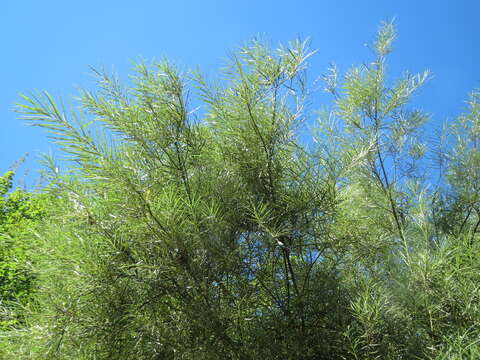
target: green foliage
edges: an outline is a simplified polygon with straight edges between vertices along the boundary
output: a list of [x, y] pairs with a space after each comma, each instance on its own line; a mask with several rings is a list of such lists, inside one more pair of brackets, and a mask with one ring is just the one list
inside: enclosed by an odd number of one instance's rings
[[[480, 312], [480, 269], [477, 259], [479, 218], [477, 168], [478, 96], [472, 95], [469, 110], [445, 134], [446, 144], [438, 153], [446, 186], [434, 188], [429, 184], [421, 126], [429, 119], [421, 110], [408, 107], [411, 96], [428, 80], [427, 72], [390, 81], [385, 69], [395, 35], [393, 24], [384, 23], [372, 47], [374, 61], [340, 74], [334, 65], [325, 77], [326, 90], [334, 96], [331, 108], [320, 113], [310, 142], [301, 141], [310, 91], [306, 75], [307, 61], [312, 54], [305, 42], [295, 41], [276, 50], [257, 40], [240, 49], [222, 73], [222, 82], [211, 84], [199, 73], [181, 72], [168, 62], [136, 65], [133, 88], [125, 89], [115, 77], [98, 72], [99, 92], [80, 92], [78, 112], [67, 115], [47, 93], [25, 98], [19, 109], [27, 121], [46, 130], [69, 158], [69, 174], [60, 175], [53, 159], [44, 159], [51, 170], [50, 198], [54, 203], [38, 236], [38, 251], [35, 258], [40, 287], [35, 308], [27, 319], [27, 326], [10, 337], [10, 353], [17, 358], [88, 359], [440, 359], [477, 358]], [[198, 95], [203, 106], [198, 116], [187, 102], [190, 91]]]
[[29, 253], [35, 242], [31, 233], [43, 213], [43, 206], [41, 197], [18, 189], [10, 192], [14, 173], [10, 171], [0, 177], [0, 331], [19, 325], [22, 321], [22, 307], [26, 306], [31, 300], [34, 292], [34, 272], [32, 268]]

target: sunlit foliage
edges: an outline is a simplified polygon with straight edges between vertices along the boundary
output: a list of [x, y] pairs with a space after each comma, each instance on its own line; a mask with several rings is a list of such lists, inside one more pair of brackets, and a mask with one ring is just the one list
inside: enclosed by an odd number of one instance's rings
[[[437, 144], [426, 143], [422, 132], [429, 116], [409, 105], [412, 95], [429, 79], [429, 73], [409, 74], [395, 80], [388, 77], [387, 62], [395, 35], [394, 24], [384, 23], [371, 47], [373, 60], [342, 73], [333, 65], [323, 79], [333, 101], [318, 114], [308, 141], [300, 136], [313, 120], [307, 106], [311, 93], [307, 72], [310, 51], [307, 42], [297, 41], [276, 49], [261, 41], [254, 41], [239, 50], [224, 69], [218, 82], [211, 82], [197, 72], [181, 71], [168, 62], [136, 65], [132, 88], [126, 88], [113, 76], [98, 71], [98, 92], [81, 91], [76, 111], [67, 112], [46, 93], [27, 97], [18, 108], [27, 122], [45, 129], [68, 157], [69, 172], [61, 174], [53, 158], [44, 159], [51, 170], [51, 184], [47, 190], [57, 201], [38, 236], [41, 247], [37, 258], [40, 288], [37, 305], [23, 331], [16, 332], [14, 353], [18, 358], [91, 359], [470, 359], [478, 358], [480, 265], [478, 258], [480, 159], [477, 142], [480, 131], [478, 95], [472, 94], [467, 112], [442, 133]], [[431, 169], [426, 153], [435, 154], [440, 171]], [[193, 110], [188, 99], [193, 93], [201, 107]], [[433, 186], [433, 174], [440, 173], [441, 186]]]

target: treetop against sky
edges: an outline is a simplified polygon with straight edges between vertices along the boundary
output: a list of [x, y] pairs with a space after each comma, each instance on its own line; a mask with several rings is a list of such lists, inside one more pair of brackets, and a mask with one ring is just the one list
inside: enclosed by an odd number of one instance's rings
[[[41, 193], [10, 189], [13, 171], [3, 175], [4, 224], [10, 229], [28, 220], [23, 233], [0, 234], [6, 249], [2, 284], [8, 301], [0, 300], [1, 358], [104, 359], [298, 359], [480, 359], [479, 333], [480, 265], [478, 258], [480, 234], [480, 93], [466, 88], [454, 108], [456, 115], [436, 140], [431, 129], [450, 116], [444, 93], [434, 99], [426, 90], [436, 79], [426, 67], [410, 61], [421, 49], [395, 60], [395, 50], [404, 54], [393, 22], [383, 21], [373, 37], [365, 35], [366, 51], [337, 39], [335, 44], [359, 52], [349, 64], [329, 46], [337, 65], [322, 64], [326, 57], [306, 40], [284, 41], [285, 47], [255, 39], [232, 51], [222, 70], [184, 71], [192, 66], [169, 60], [136, 62], [129, 78], [121, 68], [119, 82], [109, 69], [96, 68], [97, 85], [83, 85], [74, 101], [64, 101], [51, 90], [24, 92], [15, 109], [24, 121], [43, 129], [60, 154], [71, 160], [69, 170], [59, 171], [54, 157], [44, 156], [46, 184]], [[432, 184], [428, 157], [437, 160], [439, 181]], [[307, 126], [311, 128], [309, 140], [300, 137]], [[19, 273], [26, 275], [23, 282], [16, 281]]]
[[[311, 81], [326, 72], [329, 63], [333, 61], [343, 70], [372, 58], [365, 44], [370, 42], [381, 20], [395, 19], [399, 35], [395, 45], [395, 54], [389, 59], [390, 75], [395, 76], [407, 70], [415, 73], [429, 68], [434, 76], [415, 99], [432, 118], [433, 123], [437, 125], [458, 115], [465, 107], [464, 100], [469, 92], [480, 85], [477, 65], [480, 52], [479, 42], [475, 26], [480, 5], [477, 1], [405, 1], [401, 2], [361, 1], [298, 1], [294, 3], [283, 1], [244, 1], [240, 3], [232, 1], [122, 2], [113, 1], [70, 3], [57, 1], [39, 2], [31, 0], [22, 2], [6, 1], [0, 15], [0, 25], [4, 38], [4, 55], [0, 60], [1, 67], [4, 71], [0, 97], [0, 113], [3, 120], [1, 136], [0, 168], [5, 170], [26, 153], [31, 153], [23, 169], [37, 169], [35, 159], [39, 153], [52, 149], [45, 135], [36, 129], [25, 127], [12, 110], [14, 104], [20, 100], [18, 94], [41, 89], [47, 90], [55, 97], [61, 96], [67, 103], [78, 87], [94, 87], [89, 66], [113, 69], [126, 81], [134, 60], [166, 57], [174, 60], [185, 68], [199, 68], [212, 77], [228, 57], [229, 52], [260, 34], [271, 40], [272, 44], [283, 43], [296, 37], [312, 39], [312, 47], [319, 50], [310, 60], [310, 77]], [[311, 105], [312, 111], [321, 108], [322, 101]]]

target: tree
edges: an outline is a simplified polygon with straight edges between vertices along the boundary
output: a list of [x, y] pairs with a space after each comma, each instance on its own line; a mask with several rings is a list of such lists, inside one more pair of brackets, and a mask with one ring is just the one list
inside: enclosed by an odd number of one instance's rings
[[9, 192], [12, 187], [14, 172], [10, 171], [0, 177], [0, 331], [19, 325], [23, 322], [22, 308], [31, 302], [33, 295], [35, 274], [32, 267], [30, 253], [35, 243], [32, 231], [44, 213], [42, 197], [19, 189]]
[[[408, 75], [390, 84], [386, 76], [386, 59], [395, 35], [392, 23], [384, 23], [372, 47], [375, 57], [372, 63], [354, 68], [341, 77], [334, 66], [325, 78], [326, 90], [333, 95], [332, 109], [319, 115], [312, 142], [301, 142], [300, 134], [308, 116], [305, 106], [310, 94], [306, 73], [310, 53], [306, 42], [296, 41], [272, 51], [264, 42], [254, 41], [234, 55], [221, 83], [210, 85], [199, 73], [181, 72], [168, 62], [136, 65], [133, 88], [124, 89], [115, 77], [98, 71], [100, 90], [96, 93], [82, 91], [79, 98], [80, 110], [69, 115], [46, 93], [25, 98], [20, 110], [27, 120], [46, 129], [69, 157], [70, 173], [60, 175], [51, 159], [52, 179], [51, 192], [58, 204], [39, 235], [44, 247], [40, 259], [42, 291], [28, 339], [39, 348], [22, 347], [23, 355], [45, 357], [42, 347], [51, 358], [146, 359], [392, 359], [479, 354], [473, 340], [478, 333], [474, 326], [478, 319], [478, 267], [472, 256], [477, 246], [476, 226], [469, 234], [472, 241], [464, 242], [461, 234], [450, 234], [445, 225], [456, 207], [428, 188], [423, 157], [426, 147], [418, 135], [427, 117], [420, 111], [407, 107], [410, 96], [428, 79], [428, 73]], [[189, 91], [196, 91], [206, 108], [196, 115], [187, 102]], [[452, 160], [447, 172], [452, 180], [458, 163]]]

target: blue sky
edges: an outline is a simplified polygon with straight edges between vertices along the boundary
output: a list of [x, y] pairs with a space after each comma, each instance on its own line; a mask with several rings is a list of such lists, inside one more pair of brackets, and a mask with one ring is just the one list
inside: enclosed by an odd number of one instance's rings
[[121, 78], [127, 78], [133, 60], [168, 57], [184, 67], [198, 67], [211, 76], [223, 65], [230, 52], [258, 34], [265, 35], [274, 44], [298, 37], [312, 37], [312, 47], [319, 50], [311, 62], [310, 76], [313, 78], [325, 72], [329, 62], [335, 61], [341, 70], [370, 59], [370, 53], [364, 44], [371, 42], [381, 20], [395, 18], [399, 36], [389, 63], [393, 75], [407, 70], [414, 72], [430, 69], [434, 77], [414, 99], [430, 114], [435, 125], [452, 118], [462, 111], [468, 93], [475, 88], [480, 88], [480, 40], [477, 21], [480, 10], [480, 0], [405, 0], [401, 1], [345, 0], [305, 0], [289, 1], [253, 0], [236, 1], [224, 0], [128, 1], [95, 0], [71, 1], [49, 0], [3, 0], [0, 10], [0, 31], [3, 51], [0, 60], [0, 116], [2, 121], [0, 133], [0, 172], [5, 171], [27, 151], [31, 155], [19, 171], [20, 176], [30, 170], [27, 184], [32, 186], [36, 155], [52, 148], [41, 129], [24, 126], [12, 110], [14, 103], [19, 101], [18, 94], [38, 90], [47, 90], [53, 95], [67, 99], [75, 95], [78, 87], [92, 87], [93, 79], [88, 66], [114, 68]]

